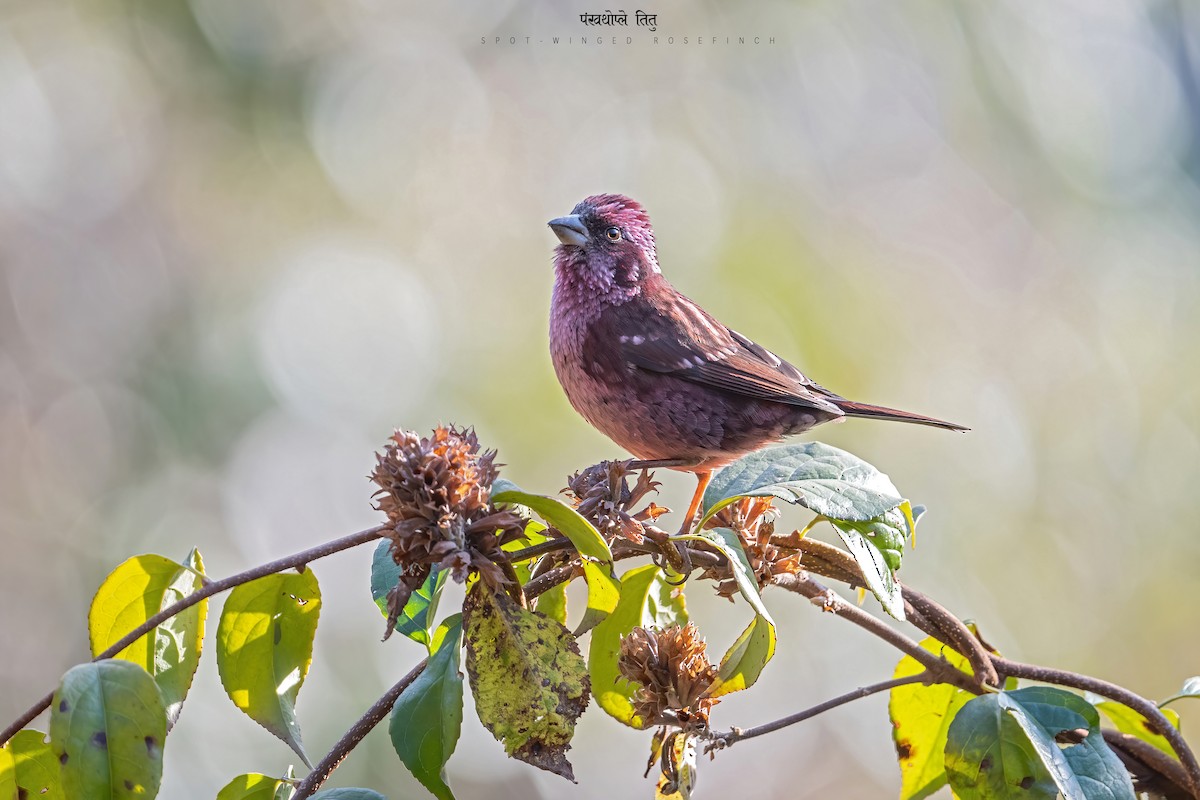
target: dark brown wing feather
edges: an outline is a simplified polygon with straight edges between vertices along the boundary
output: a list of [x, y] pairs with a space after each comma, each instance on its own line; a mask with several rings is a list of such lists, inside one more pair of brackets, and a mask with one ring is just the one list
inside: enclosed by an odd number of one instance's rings
[[652, 289], [633, 301], [607, 310], [599, 325], [605, 329], [601, 335], [617, 346], [622, 360], [637, 368], [651, 372], [670, 375], [707, 387], [748, 397], [842, 414], [835, 402], [841, 399], [808, 379], [796, 368], [746, 337], [727, 328], [685, 297], [671, 290], [656, 292]]

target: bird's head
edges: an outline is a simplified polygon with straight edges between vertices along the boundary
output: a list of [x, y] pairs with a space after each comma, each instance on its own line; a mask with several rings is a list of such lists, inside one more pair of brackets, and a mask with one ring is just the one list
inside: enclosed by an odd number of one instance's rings
[[604, 194], [589, 197], [577, 204], [569, 215], [551, 220], [548, 224], [561, 243], [556, 249], [555, 264], [561, 278], [582, 282], [599, 291], [634, 290], [651, 275], [659, 272], [652, 227], [646, 210], [635, 201], [622, 195]]

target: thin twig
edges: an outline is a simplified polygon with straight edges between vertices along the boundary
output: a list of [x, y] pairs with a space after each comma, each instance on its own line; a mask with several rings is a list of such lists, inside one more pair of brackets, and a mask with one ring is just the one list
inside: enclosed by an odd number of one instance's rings
[[427, 666], [428, 660], [423, 660], [390, 689], [354, 723], [327, 754], [298, 785], [295, 792], [292, 796], [292, 800], [304, 800], [318, 790], [347, 756], [362, 740], [391, 710], [404, 690], [411, 685]]
[[[155, 614], [92, 660], [94, 662], [112, 658], [160, 624], [205, 599], [214, 595], [265, 576], [304, 566], [310, 562], [379, 538], [386, 525], [379, 525], [317, 546], [245, 571], [223, 579], [206, 583], [197, 591]], [[0, 733], [0, 747], [49, 707], [53, 696], [52, 692], [40, 700]]]
[[733, 728], [729, 731], [711, 734], [712, 743], [705, 750], [721, 749], [731, 746], [737, 742], [766, 734], [806, 720], [844, 704], [901, 686], [916, 683], [936, 682], [936, 678], [928, 670], [920, 673], [899, 678], [894, 678], [856, 689], [807, 709], [771, 722], [748, 729]]
[[850, 621], [882, 639], [916, 660], [933, 673], [939, 682], [948, 683], [977, 695], [981, 691], [972, 678], [942, 658], [921, 647], [917, 642], [854, 605], [849, 603], [806, 573], [796, 575], [783, 574], [773, 577], [773, 584], [807, 597], [824, 610], [831, 612]]
[[1095, 693], [1128, 706], [1145, 717], [1155, 732], [1167, 739], [1178, 756], [1189, 780], [1189, 787], [1195, 797], [1200, 798], [1200, 765], [1178, 729], [1174, 727], [1154, 703], [1124, 688], [1110, 682], [1084, 675], [1063, 670], [1026, 664], [993, 655], [992, 661], [998, 671], [1019, 678], [1074, 688]]

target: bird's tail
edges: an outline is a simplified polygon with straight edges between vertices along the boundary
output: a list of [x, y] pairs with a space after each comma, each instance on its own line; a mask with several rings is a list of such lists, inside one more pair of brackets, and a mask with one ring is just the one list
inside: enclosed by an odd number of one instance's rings
[[961, 425], [918, 414], [885, 407], [844, 400], [836, 400], [836, 404], [848, 417], [871, 418], [925, 425], [961, 432], [969, 431], [969, 428]]

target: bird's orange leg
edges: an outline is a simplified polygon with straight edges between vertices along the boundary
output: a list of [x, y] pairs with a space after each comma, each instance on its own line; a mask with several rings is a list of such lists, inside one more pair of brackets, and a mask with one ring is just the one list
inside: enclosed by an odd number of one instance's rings
[[703, 495], [712, 477], [712, 470], [694, 472], [698, 481], [696, 489], [683, 520], [682, 525], [677, 535], [682, 535], [690, 533], [691, 527], [695, 519], [698, 510], [702, 501]]
[[[662, 541], [660, 545], [672, 568], [681, 575], [678, 581], [667, 581], [676, 585], [685, 583], [693, 568], [688, 545], [683, 541]], [[702, 500], [704, 492], [712, 476], [712, 470], [696, 471], [697, 486], [677, 536], [685, 535], [691, 532], [691, 528]], [[674, 544], [673, 552], [667, 551]]]

